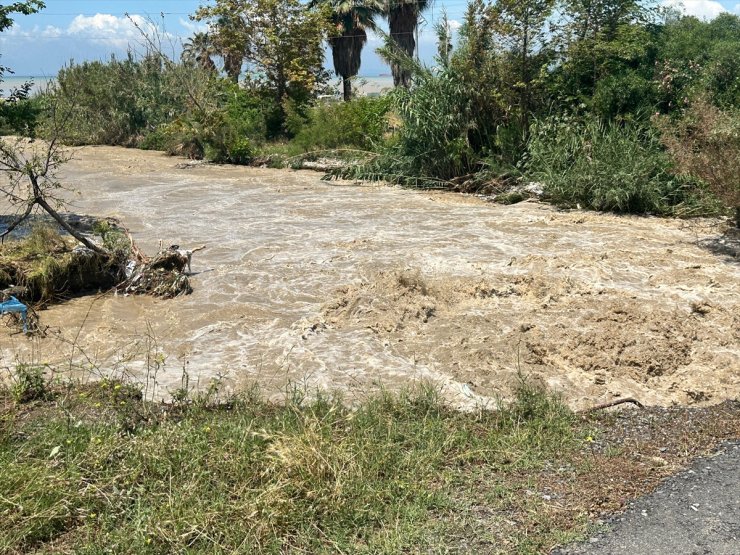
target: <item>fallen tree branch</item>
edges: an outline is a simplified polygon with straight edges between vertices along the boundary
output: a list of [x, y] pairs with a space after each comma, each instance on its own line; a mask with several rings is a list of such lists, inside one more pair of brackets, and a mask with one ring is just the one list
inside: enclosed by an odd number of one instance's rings
[[141, 251], [136, 244], [130, 231], [120, 222], [116, 222], [116, 226], [123, 230], [127, 237], [130, 243], [131, 248], [131, 252], [134, 256], [138, 262], [147, 263], [150, 259], [145, 255]]
[[92, 251], [106, 257], [110, 257], [110, 253], [106, 250], [97, 245], [80, 233], [79, 233], [67, 223], [61, 215], [56, 212], [43, 198], [37, 197], [35, 201], [40, 206], [57, 221], [57, 223], [79, 242]]
[[638, 408], [645, 408], [643, 404], [637, 400], [631, 397], [629, 398], [623, 398], [611, 401], [596, 405], [587, 409], [578, 412], [583, 413], [588, 413], [616, 406], [627, 403], [635, 404]]

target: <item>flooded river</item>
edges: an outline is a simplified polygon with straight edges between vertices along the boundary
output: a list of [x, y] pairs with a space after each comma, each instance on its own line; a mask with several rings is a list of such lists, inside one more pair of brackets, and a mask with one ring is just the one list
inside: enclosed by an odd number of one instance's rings
[[94, 373], [126, 373], [158, 383], [157, 397], [180, 386], [184, 370], [201, 387], [218, 375], [233, 389], [257, 383], [267, 395], [279, 395], [288, 386], [342, 391], [349, 399], [385, 388], [394, 389], [419, 380], [433, 381], [453, 404], [470, 407], [509, 395], [518, 373], [548, 384], [577, 408], [623, 396], [634, 396], [645, 403], [711, 403], [740, 396], [740, 266], [737, 259], [710, 251], [702, 243], [718, 232], [711, 224], [561, 211], [533, 201], [505, 207], [454, 194], [414, 192], [391, 187], [321, 182], [317, 173], [185, 164], [183, 160], [149, 152], [97, 147], [81, 149], [63, 171], [65, 182], [76, 189], [70, 211], [122, 220], [145, 252], [154, 253], [161, 245], [208, 246], [193, 256], [193, 295], [172, 300], [107, 295], [74, 299], [39, 313], [48, 336], [29, 339], [3, 331], [0, 340], [3, 367], [12, 367], [17, 361], [92, 368]]

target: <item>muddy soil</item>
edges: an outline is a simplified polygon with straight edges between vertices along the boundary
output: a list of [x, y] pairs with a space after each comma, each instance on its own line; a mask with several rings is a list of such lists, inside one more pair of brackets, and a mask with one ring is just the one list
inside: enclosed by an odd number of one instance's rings
[[82, 148], [64, 169], [65, 180], [80, 193], [71, 197], [73, 212], [121, 219], [146, 253], [174, 243], [186, 248], [206, 243], [208, 248], [192, 256], [194, 294], [171, 300], [107, 295], [75, 299], [40, 313], [50, 333], [30, 340], [3, 330], [0, 337], [1, 366], [12, 367], [17, 361], [74, 364], [151, 378], [156, 370], [159, 396], [178, 388], [184, 368], [193, 384], [222, 374], [233, 388], [257, 382], [266, 394], [280, 394], [287, 385], [343, 391], [348, 398], [432, 379], [453, 404], [468, 408], [507, 396], [519, 373], [543, 381], [577, 409], [622, 396], [633, 396], [646, 404], [711, 404], [740, 396], [740, 261], [725, 248], [711, 248], [720, 230], [716, 221], [684, 221], [565, 211], [531, 201], [506, 207], [455, 194], [414, 192], [385, 186], [326, 183], [315, 173], [188, 164], [156, 153], [104, 147]]

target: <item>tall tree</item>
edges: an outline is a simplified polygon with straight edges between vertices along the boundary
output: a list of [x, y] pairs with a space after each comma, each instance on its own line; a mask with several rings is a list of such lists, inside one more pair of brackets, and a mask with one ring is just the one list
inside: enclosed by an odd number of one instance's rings
[[233, 82], [237, 83], [249, 49], [252, 36], [252, 28], [246, 20], [237, 12], [221, 11], [215, 19], [214, 24], [214, 44], [218, 53], [223, 58], [224, 71]]
[[198, 32], [188, 39], [183, 45], [182, 60], [191, 63], [198, 65], [207, 71], [216, 72], [216, 65], [211, 57], [217, 53], [211, 38], [208, 33]]
[[[301, 103], [316, 94], [325, 81], [327, 76], [323, 68], [324, 51], [323, 44], [328, 28], [328, 19], [324, 10], [305, 3], [301, 0], [216, 0], [215, 4], [199, 8], [193, 19], [210, 21], [217, 29], [217, 43], [222, 51], [234, 52], [240, 72], [243, 61], [248, 65], [250, 83], [272, 97], [276, 108], [276, 119], [283, 124], [286, 114], [286, 101]], [[238, 76], [236, 60], [231, 67], [225, 57], [227, 74]]]
[[375, 17], [382, 12], [382, 5], [379, 0], [324, 0], [323, 4], [330, 10], [330, 18], [331, 26], [328, 41], [332, 51], [333, 62], [336, 74], [343, 78], [343, 95], [345, 101], [350, 101], [352, 94], [352, 86], [351, 79], [357, 75], [361, 66], [361, 52], [367, 41], [367, 30], [376, 30]]
[[595, 94], [599, 82], [625, 66], [645, 65], [643, 59], [652, 42], [647, 31], [647, 24], [655, 19], [656, 9], [649, 1], [631, 0], [565, 0], [560, 7], [563, 17], [559, 38], [563, 59], [560, 67], [567, 82], [568, 95], [589, 98]]
[[225, 60], [225, 71], [232, 77], [245, 61], [252, 66], [253, 74], [266, 83], [274, 90], [276, 98], [281, 99], [291, 85], [299, 84], [310, 88], [315, 85], [316, 78], [322, 67], [323, 57], [322, 41], [326, 35], [327, 25], [323, 13], [299, 0], [216, 0], [215, 4], [200, 7], [192, 18], [199, 21], [210, 21], [216, 29], [214, 41]]
[[543, 56], [549, 39], [549, 27], [547, 23], [553, 12], [555, 0], [498, 0], [493, 9], [497, 17], [497, 30], [511, 57], [510, 64], [514, 79], [513, 88], [518, 91], [519, 101], [519, 115], [522, 131], [525, 135], [528, 131], [532, 99], [533, 82], [539, 74], [542, 66], [547, 64], [547, 57]]
[[[421, 13], [432, 4], [433, 0], [386, 0], [385, 11], [388, 19], [390, 35], [393, 44], [408, 56], [412, 57], [416, 48], [415, 34], [417, 30]], [[391, 67], [395, 86], [409, 87], [411, 83], [411, 72], [392, 60]]]

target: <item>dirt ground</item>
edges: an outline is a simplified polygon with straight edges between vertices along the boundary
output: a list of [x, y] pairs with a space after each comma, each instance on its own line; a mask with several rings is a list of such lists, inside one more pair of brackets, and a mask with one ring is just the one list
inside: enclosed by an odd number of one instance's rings
[[80, 149], [62, 173], [73, 189], [71, 212], [121, 219], [146, 253], [174, 243], [184, 248], [207, 244], [193, 259], [193, 295], [168, 301], [108, 295], [74, 299], [39, 313], [48, 335], [28, 340], [7, 330], [0, 333], [0, 366], [12, 368], [18, 361], [57, 364], [99, 372], [131, 373], [150, 384], [150, 394], [165, 395], [180, 385], [184, 371], [191, 385], [222, 375], [233, 388], [257, 382], [267, 394], [280, 394], [288, 386], [340, 390], [349, 398], [422, 380], [435, 381], [451, 403], [466, 408], [491, 404], [508, 395], [519, 374], [543, 381], [578, 409], [626, 395], [650, 405], [709, 405], [740, 397], [740, 261], [728, 245], [717, 240], [723, 228], [716, 220], [686, 221], [565, 211], [532, 201], [505, 207], [457, 194], [418, 192], [383, 186], [322, 182], [317, 173], [189, 164], [157, 153], [102, 147]]

